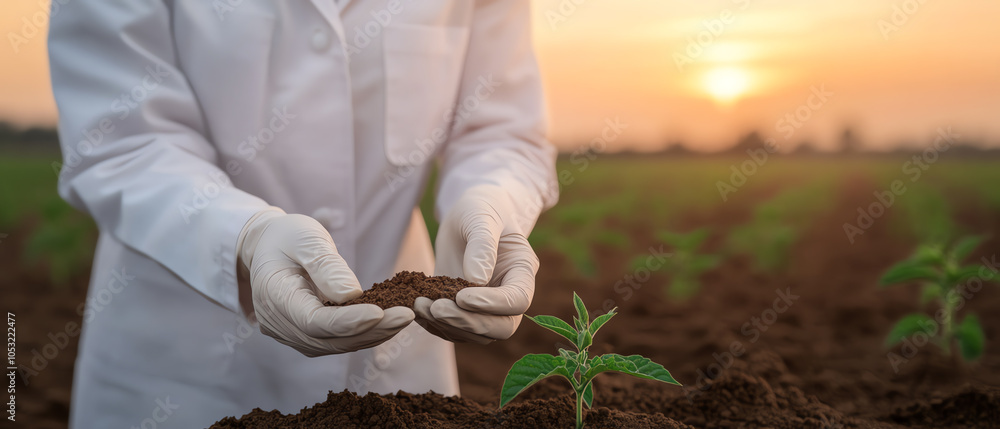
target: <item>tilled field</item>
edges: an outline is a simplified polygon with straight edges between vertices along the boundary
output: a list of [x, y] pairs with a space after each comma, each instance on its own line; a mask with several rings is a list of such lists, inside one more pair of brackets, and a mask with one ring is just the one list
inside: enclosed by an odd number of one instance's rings
[[[535, 300], [528, 314], [551, 314], [565, 318], [571, 315], [570, 296], [576, 290], [596, 313], [606, 305], [618, 306], [620, 315], [602, 329], [592, 350], [596, 353], [642, 354], [667, 367], [684, 388], [612, 374], [597, 378], [595, 408], [587, 413], [590, 427], [826, 427], [1000, 427], [1000, 312], [1000, 285], [988, 284], [966, 301], [964, 310], [978, 313], [987, 338], [984, 358], [970, 365], [941, 354], [932, 344], [892, 350], [900, 359], [890, 358], [882, 343], [894, 320], [918, 309], [918, 288], [896, 287], [880, 290], [875, 285], [885, 268], [909, 254], [916, 242], [896, 232], [894, 216], [882, 217], [851, 245], [841, 225], [856, 218], [858, 206], [870, 204], [875, 184], [861, 176], [843, 179], [834, 189], [832, 208], [811, 219], [792, 249], [785, 268], [766, 274], [755, 272], [749, 259], [734, 256], [702, 277], [702, 290], [685, 303], [667, 299], [662, 291], [668, 277], [654, 269], [648, 277], [627, 267], [632, 256], [597, 243], [598, 278], [586, 279], [576, 276], [564, 256], [543, 250]], [[362, 426], [407, 427], [571, 427], [573, 418], [569, 386], [559, 380], [547, 380], [529, 389], [503, 411], [498, 411], [499, 390], [508, 367], [524, 353], [555, 353], [558, 337], [526, 321], [512, 339], [485, 346], [458, 345], [458, 361], [463, 398], [407, 394], [359, 397], [350, 393], [331, 393], [329, 400], [291, 417], [262, 411], [220, 422], [218, 427], [339, 427]], [[64, 289], [52, 289], [42, 275], [19, 269], [8, 241], [0, 250], [8, 276], [3, 277], [6, 304], [17, 314], [19, 362], [25, 363], [37, 349], [44, 367], [18, 390], [19, 419], [30, 423], [29, 427], [65, 427], [77, 331], [85, 282], [83, 277]], [[720, 249], [727, 229], [749, 219], [755, 202], [777, 190], [741, 195], [722, 205], [685, 214], [684, 221], [690, 228], [712, 224], [716, 229], [707, 247]], [[1000, 248], [1000, 217], [970, 200], [953, 210], [961, 225], [970, 231], [993, 235], [973, 256], [995, 258]], [[659, 247], [646, 223], [604, 218], [609, 227], [628, 226], [635, 249]]]
[[[622, 313], [602, 329], [593, 348], [598, 353], [642, 354], [666, 366], [685, 389], [627, 377], [597, 378], [595, 406], [663, 416], [696, 427], [1000, 427], [1000, 313], [1000, 284], [989, 283], [967, 300], [963, 311], [974, 311], [980, 317], [988, 340], [983, 359], [970, 365], [942, 355], [935, 345], [892, 350], [900, 359], [891, 359], [882, 344], [892, 324], [907, 312], [935, 310], [918, 306], [919, 288], [900, 286], [879, 290], [875, 284], [885, 268], [910, 254], [915, 243], [895, 232], [893, 216], [882, 217], [851, 245], [841, 225], [856, 219], [858, 207], [870, 204], [876, 184], [861, 176], [844, 179], [835, 189], [833, 208], [812, 220], [790, 252], [787, 267], [775, 274], [756, 274], [748, 260], [734, 257], [704, 276], [702, 290], [690, 300], [680, 304], [663, 298], [661, 278], [655, 273], [637, 289], [613, 286], [635, 272], [601, 269], [610, 275], [593, 282], [568, 282], [561, 278], [558, 256], [548, 255], [538, 278], [538, 291], [530, 313], [570, 316], [569, 296], [574, 289], [590, 304], [611, 300]], [[462, 345], [458, 347], [463, 395], [483, 403], [496, 403], [506, 369], [523, 353], [553, 352], [556, 336], [528, 322], [510, 340], [485, 347]], [[996, 261], [1000, 248], [1000, 217], [971, 201], [954, 211], [965, 229], [993, 235], [973, 257]], [[689, 213], [690, 226], [715, 225], [723, 234], [727, 227], [746, 221], [754, 201], [767, 195], [747, 195], [701, 213]], [[555, 382], [527, 391], [525, 397], [540, 399], [569, 393], [569, 386]], [[639, 248], [655, 245], [649, 232], [638, 229], [632, 235]], [[606, 251], [602, 267], [627, 266]]]

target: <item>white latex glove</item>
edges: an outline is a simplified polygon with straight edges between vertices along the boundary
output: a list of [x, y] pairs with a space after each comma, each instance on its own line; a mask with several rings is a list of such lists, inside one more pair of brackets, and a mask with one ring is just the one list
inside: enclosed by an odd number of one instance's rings
[[418, 323], [433, 334], [452, 342], [473, 342], [482, 344], [509, 338], [516, 330], [533, 297], [535, 278], [539, 264], [537, 257], [523, 234], [516, 232], [513, 224], [516, 214], [512, 202], [504, 190], [493, 187], [478, 187], [466, 192], [454, 205], [444, 217], [436, 238], [436, 263], [435, 274], [462, 278], [485, 287], [469, 287], [459, 292], [455, 300], [418, 298], [414, 305]]
[[362, 295], [362, 288], [346, 261], [339, 255], [330, 235], [316, 220], [304, 215], [286, 214], [280, 209], [272, 207], [258, 213], [244, 226], [237, 244], [239, 263], [248, 277], [253, 310], [262, 332], [310, 357], [348, 352], [375, 346], [389, 339], [414, 319], [414, 313], [409, 308], [397, 307], [383, 310], [373, 304], [360, 304], [340, 307], [323, 305], [324, 300], [342, 303]]

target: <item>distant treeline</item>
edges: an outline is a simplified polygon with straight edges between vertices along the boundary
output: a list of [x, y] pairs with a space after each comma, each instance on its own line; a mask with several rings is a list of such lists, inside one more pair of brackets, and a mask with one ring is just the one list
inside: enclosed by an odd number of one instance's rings
[[[801, 142], [790, 151], [779, 149], [780, 153], [807, 156], [846, 156], [863, 154], [870, 155], [887, 155], [915, 153], [934, 148], [935, 142], [941, 147], [945, 147], [950, 156], [991, 157], [1000, 156], [1000, 143], [987, 148], [980, 142], [963, 140], [959, 137], [955, 139], [944, 139], [940, 136], [926, 142], [902, 142], [893, 146], [897, 148], [887, 152], [883, 150], [872, 151], [858, 139], [852, 129], [845, 129], [840, 135], [838, 147], [833, 150], [819, 151], [815, 145], [807, 141]], [[42, 151], [57, 152], [59, 148], [57, 129], [42, 127], [18, 128], [8, 123], [0, 122], [0, 150], [33, 151]], [[768, 141], [757, 132], [751, 132], [741, 138], [727, 149], [710, 153], [691, 150], [681, 142], [666, 143], [662, 149], [653, 153], [676, 156], [746, 155], [750, 151], [768, 147]], [[592, 151], [599, 145], [583, 143], [575, 150], [564, 150], [568, 154]], [[613, 153], [616, 155], [629, 156], [637, 153], [627, 150]], [[650, 152], [643, 152], [642, 155], [649, 156]]]
[[[905, 141], [890, 145], [893, 149], [873, 149], [858, 139], [853, 131], [846, 129], [841, 135], [836, 148], [820, 150], [814, 143], [807, 141], [800, 142], [790, 149], [774, 146], [774, 141], [769, 141], [757, 132], [751, 132], [743, 136], [726, 149], [710, 152], [692, 150], [682, 142], [677, 141], [665, 143], [662, 149], [653, 152], [626, 150], [608, 154], [612, 156], [646, 156], [655, 155], [680, 156], [747, 156], [749, 152], [756, 152], [763, 149], [769, 152], [787, 155], [825, 157], [838, 157], [861, 156], [872, 157], [916, 154], [928, 151], [947, 153], [949, 157], [1000, 157], [1000, 142], [996, 142], [991, 145], [983, 142], [962, 139], [961, 136], [952, 136], [941, 134], [925, 141]], [[569, 156], [592, 152], [605, 145], [598, 143], [582, 143], [576, 150], [570, 149], [563, 150]]]
[[56, 129], [52, 128], [39, 127], [19, 128], [4, 122], [0, 122], [0, 149], [9, 149], [39, 151], [59, 151], [58, 136]]
[[[842, 131], [836, 146], [833, 150], [820, 150], [812, 143], [808, 141], [801, 142], [789, 151], [780, 150], [784, 153], [799, 155], [833, 156], [842, 155], [848, 156], [861, 154], [870, 155], [883, 155], [906, 154], [922, 152], [929, 150], [943, 153], [947, 152], [949, 156], [975, 155], [1000, 155], [1000, 147], [994, 144], [990, 147], [982, 142], [972, 141], [963, 139], [960, 134], [951, 134], [950, 130], [941, 130], [932, 137], [928, 137], [926, 141], [917, 141], [899, 142], [887, 146], [895, 148], [890, 150], [883, 150], [873, 149], [858, 138], [856, 133], [849, 128]], [[758, 132], [751, 132], [739, 140], [731, 147], [718, 153], [723, 154], [745, 154], [749, 150], [767, 146], [768, 142]], [[685, 148], [681, 146], [672, 148], [676, 150]]]

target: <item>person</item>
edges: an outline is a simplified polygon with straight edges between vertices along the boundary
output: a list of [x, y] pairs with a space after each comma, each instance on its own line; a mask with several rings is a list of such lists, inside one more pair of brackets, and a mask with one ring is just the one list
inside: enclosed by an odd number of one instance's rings
[[[70, 421], [72, 427], [206, 427], [224, 416], [240, 416], [257, 407], [291, 413], [325, 400], [328, 391], [459, 393], [453, 342], [486, 343], [511, 337], [532, 299], [538, 260], [526, 240], [539, 214], [556, 201], [555, 150], [546, 140], [544, 102], [530, 35], [529, 2], [521, 0], [315, 0], [298, 2], [173, 0], [124, 2], [92, 1], [64, 3], [52, 14], [48, 45], [63, 155], [58, 188], [65, 200], [93, 217], [100, 229], [74, 377]], [[382, 309], [369, 304], [323, 306], [324, 301], [342, 304], [402, 269], [460, 277], [483, 286], [463, 290], [454, 301], [419, 299], [414, 306]], [[418, 204], [436, 165], [435, 214], [441, 221], [433, 249]]]

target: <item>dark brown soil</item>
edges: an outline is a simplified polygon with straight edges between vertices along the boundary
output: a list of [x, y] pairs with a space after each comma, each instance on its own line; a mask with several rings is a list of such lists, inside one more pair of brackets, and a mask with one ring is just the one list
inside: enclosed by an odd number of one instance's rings
[[[662, 291], [669, 277], [654, 271], [648, 279], [622, 288], [622, 280], [636, 273], [626, 268], [633, 255], [601, 251], [599, 279], [574, 278], [569, 262], [561, 255], [542, 252], [536, 297], [528, 314], [552, 314], [564, 318], [573, 314], [566, 297], [576, 290], [597, 314], [607, 306], [618, 306], [619, 315], [602, 329], [592, 349], [596, 353], [642, 354], [663, 365], [686, 387], [677, 389], [624, 376], [598, 377], [595, 405], [628, 412], [659, 413], [694, 427], [853, 428], [955, 427], [1000, 428], [1000, 290], [997, 284], [983, 287], [962, 309], [979, 314], [987, 336], [985, 357], [974, 363], [957, 362], [928, 345], [894, 368], [887, 353], [904, 354], [901, 349], [886, 350], [881, 344], [894, 321], [914, 311], [934, 312], [934, 306], [919, 306], [919, 287], [876, 288], [878, 279], [887, 267], [910, 254], [917, 243], [913, 237], [893, 232], [902, 209], [895, 206], [852, 244], [847, 239], [841, 225], [857, 218], [857, 208], [873, 203], [872, 192], [886, 187], [866, 177], [846, 177], [830, 198], [834, 199], [831, 209], [810, 220], [793, 247], [786, 267], [773, 273], [756, 273], [751, 260], [733, 256], [702, 278], [702, 290], [689, 301], [670, 300]], [[552, 353], [558, 341], [546, 330], [530, 324], [521, 327], [512, 338], [485, 346], [456, 344], [459, 362], [477, 362], [458, 366], [463, 396], [481, 402], [496, 402], [506, 369], [524, 353]], [[722, 250], [727, 229], [751, 219], [754, 204], [767, 198], [750, 192], [710, 209], [688, 213], [681, 231], [712, 224], [717, 231], [706, 244], [712, 250]], [[956, 202], [954, 215], [966, 230], [991, 236], [969, 260], [996, 255], [1000, 247], [1000, 216], [972, 200]], [[632, 249], [656, 247], [654, 224], [632, 223]], [[527, 399], [546, 398], [569, 391], [563, 384], [543, 382], [521, 394]], [[798, 297], [768, 324], [763, 319], [774, 309], [779, 290]]]
[[[68, 285], [58, 286], [52, 284], [46, 269], [25, 264], [20, 250], [28, 240], [24, 231], [30, 231], [35, 221], [30, 221], [10, 233], [0, 244], [0, 284], [2, 311], [14, 313], [16, 320], [16, 342], [17, 362], [20, 376], [16, 380], [16, 423], [9, 423], [10, 427], [53, 428], [65, 428], [68, 423], [74, 360], [76, 356], [82, 318], [82, 304], [85, 300], [88, 272], [78, 274]], [[3, 394], [5, 404], [9, 395]]]
[[[227, 417], [213, 425], [214, 429], [318, 428], [369, 428], [373, 427], [394, 428], [423, 428], [444, 429], [476, 427], [507, 428], [572, 428], [575, 422], [574, 403], [569, 396], [560, 396], [553, 399], [536, 399], [513, 404], [499, 411], [496, 406], [484, 405], [458, 397], [445, 397], [434, 393], [416, 395], [402, 392], [392, 395], [368, 394], [362, 397], [348, 390], [338, 393], [331, 392], [325, 402], [303, 409], [299, 414], [285, 415], [277, 411], [265, 411], [258, 408], [240, 418]], [[605, 408], [599, 408], [588, 412], [585, 417], [587, 428], [686, 428], [690, 427], [659, 414], [626, 413]]]
[[[655, 230], [668, 227], [650, 215], [631, 214], [632, 218], [608, 217], [605, 226], [630, 232], [631, 252], [593, 242], [599, 276], [592, 279], [578, 276], [567, 257], [542, 248], [535, 297], [528, 313], [572, 317], [571, 295], [576, 290], [596, 315], [608, 303], [619, 307], [619, 315], [603, 328], [591, 350], [596, 353], [642, 354], [667, 367], [684, 388], [609, 373], [596, 379], [595, 408], [587, 413], [588, 427], [672, 427], [740, 428], [999, 428], [1000, 416], [1000, 284], [986, 284], [960, 311], [977, 313], [987, 335], [984, 356], [978, 362], [962, 363], [943, 355], [932, 346], [922, 347], [904, 363], [894, 367], [881, 343], [895, 320], [914, 311], [934, 312], [934, 306], [919, 306], [919, 287], [876, 288], [878, 278], [887, 267], [911, 253], [917, 239], [897, 232], [901, 206], [893, 207], [851, 245], [841, 226], [857, 217], [857, 208], [874, 202], [872, 192], [888, 187], [867, 177], [846, 178], [830, 196], [831, 208], [810, 220], [793, 247], [786, 267], [773, 273], [759, 273], [745, 257], [732, 257], [702, 278], [702, 289], [688, 301], [672, 301], [662, 292], [669, 278], [655, 269], [647, 280], [622, 288], [620, 281], [635, 274], [629, 262], [657, 243]], [[245, 420], [224, 419], [218, 427], [263, 427], [269, 414], [288, 427], [558, 427], [570, 427], [573, 419], [568, 385], [562, 380], [543, 380], [498, 413], [498, 391], [511, 364], [526, 353], [553, 353], [560, 338], [526, 321], [512, 338], [487, 345], [456, 344], [462, 398], [445, 398], [434, 394], [357, 395], [340, 393], [294, 417], [271, 412], [251, 412]], [[85, 274], [63, 289], [51, 286], [46, 271], [20, 264], [24, 232], [14, 228], [0, 245], [0, 285], [6, 310], [17, 314], [18, 367], [32, 368], [33, 352], [58, 346], [59, 352], [25, 382], [18, 378], [18, 418], [23, 427], [56, 428], [66, 427], [78, 325], [86, 284]], [[721, 250], [729, 229], [750, 219], [755, 205], [783, 189], [742, 189], [726, 203], [684, 214], [679, 230], [711, 225], [715, 231], [705, 245], [711, 250]], [[964, 231], [991, 236], [968, 261], [1000, 254], [1000, 212], [976, 198], [956, 199], [957, 192], [948, 192], [954, 216]], [[799, 297], [765, 329], [741, 329], [773, 307], [777, 290], [787, 291]], [[72, 327], [67, 344], [50, 338]], [[801, 181], [785, 177], [784, 190]], [[739, 357], [729, 352], [736, 344], [741, 347]], [[584, 199], [590, 190], [575, 195]]]
[[[349, 305], [367, 303], [376, 305], [383, 309], [397, 306], [412, 307], [417, 297], [425, 297], [433, 300], [445, 298], [454, 300], [458, 292], [463, 289], [475, 285], [463, 279], [444, 276], [427, 276], [421, 272], [403, 271], [398, 273], [392, 278], [380, 283], [376, 283], [359, 297], [340, 305]], [[337, 304], [328, 301], [324, 303], [329, 306]]]

